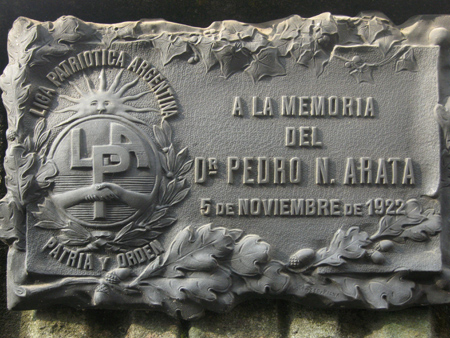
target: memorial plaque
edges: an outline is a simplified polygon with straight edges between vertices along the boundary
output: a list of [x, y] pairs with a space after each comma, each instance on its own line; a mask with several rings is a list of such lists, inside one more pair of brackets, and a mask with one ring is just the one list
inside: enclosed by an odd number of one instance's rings
[[8, 260], [8, 304], [11, 309], [31, 309], [59, 303], [77, 307], [157, 309], [189, 320], [202, 315], [205, 310], [224, 312], [250, 297], [271, 297], [288, 299], [312, 306], [359, 307], [386, 309], [449, 302], [448, 239], [450, 156], [450, 127], [449, 78], [450, 16], [417, 17], [398, 27], [380, 13], [365, 13], [353, 18], [325, 13], [309, 19], [298, 16], [256, 25], [230, 21], [216, 22], [205, 28], [196, 28], [155, 19], [107, 25], [84, 22], [69, 16], [43, 23], [24, 18], [17, 19], [8, 37], [9, 63], [0, 80], [8, 125], [8, 144], [4, 164], [7, 193], [0, 202], [0, 237], [10, 245]]

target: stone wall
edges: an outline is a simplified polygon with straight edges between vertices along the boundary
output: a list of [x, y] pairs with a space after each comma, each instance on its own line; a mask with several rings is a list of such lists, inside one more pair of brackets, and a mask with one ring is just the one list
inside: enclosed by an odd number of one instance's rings
[[192, 322], [179, 321], [160, 313], [144, 311], [116, 311], [57, 309], [30, 311], [19, 313], [3, 313], [0, 323], [4, 324], [2, 337], [14, 337], [33, 338], [37, 337], [56, 338], [79, 338], [83, 337], [104, 338], [250, 338], [272, 337], [277, 338], [323, 338], [327, 337], [384, 338], [448, 337], [448, 307], [416, 308], [393, 312], [376, 312], [364, 310], [344, 310], [338, 311], [306, 309], [298, 305], [280, 301], [254, 301], [237, 306], [230, 314], [207, 314], [203, 319]]
[[[35, 311], [15, 312], [7, 311], [5, 296], [6, 246], [2, 245], [0, 249], [0, 337], [103, 337], [151, 338], [162, 337], [228, 337], [250, 338], [255, 337], [396, 337], [450, 337], [450, 307], [442, 306], [409, 309], [395, 312], [378, 312], [363, 310], [312, 310], [283, 301], [252, 301], [236, 307], [231, 313], [218, 315], [209, 313], [203, 319], [193, 322], [178, 321], [163, 314], [143, 311], [123, 311], [77, 310], [61, 308]], [[396, 23], [400, 24], [410, 17], [419, 14], [450, 14], [450, 2], [413, 0], [407, 1], [380, 0], [348, 1], [321, 0], [311, 1], [279, 0], [163, 0], [159, 1], [141, 0], [91, 0], [41, 1], [19, 0], [0, 0], [0, 69], [4, 68], [7, 62], [6, 45], [7, 30], [18, 16], [25, 16], [42, 21], [53, 20], [63, 15], [73, 15], [87, 21], [104, 22], [115, 22], [136, 20], [142, 17], [157, 18], [198, 26], [207, 26], [214, 20], [234, 19], [246, 22], [261, 22], [297, 14], [307, 17], [326, 11], [352, 16], [363, 10], [381, 10]], [[5, 111], [1, 105], [0, 154], [4, 152]], [[4, 194], [4, 186], [0, 191]]]

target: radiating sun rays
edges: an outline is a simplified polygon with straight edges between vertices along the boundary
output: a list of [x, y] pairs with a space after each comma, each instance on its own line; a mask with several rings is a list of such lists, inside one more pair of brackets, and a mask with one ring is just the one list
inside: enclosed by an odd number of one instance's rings
[[88, 76], [83, 73], [88, 92], [84, 92], [78, 85], [73, 82], [69, 82], [80, 96], [79, 98], [69, 96], [60, 93], [59, 97], [74, 104], [55, 112], [57, 113], [76, 112], [73, 116], [57, 125], [58, 126], [64, 125], [77, 119], [92, 115], [104, 114], [120, 116], [137, 123], [146, 124], [143, 122], [127, 113], [154, 112], [159, 113], [158, 109], [148, 108], [137, 108], [125, 103], [132, 101], [136, 101], [152, 91], [146, 91], [133, 95], [125, 96], [126, 92], [138, 83], [139, 78], [120, 86], [121, 79], [124, 69], [119, 71], [109, 88], [108, 87], [106, 75], [104, 69], [102, 69], [99, 76], [99, 81], [98, 88], [95, 88]]

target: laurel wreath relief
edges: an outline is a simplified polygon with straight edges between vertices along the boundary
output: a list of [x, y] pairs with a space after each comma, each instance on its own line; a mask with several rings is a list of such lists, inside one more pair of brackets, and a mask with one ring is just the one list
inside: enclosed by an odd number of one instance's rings
[[[404, 44], [405, 38], [401, 31], [388, 20], [374, 16], [346, 18], [324, 14], [310, 19], [293, 16], [275, 23], [267, 29], [232, 21], [217, 22], [207, 29], [174, 33], [161, 30], [158, 25], [141, 22], [99, 27], [68, 16], [60, 18], [56, 22], [41, 25], [24, 18], [18, 19], [10, 33], [9, 42], [10, 62], [0, 80], [4, 103], [8, 113], [8, 148], [5, 159], [7, 194], [0, 202], [0, 238], [23, 251], [25, 247], [25, 205], [30, 202], [39, 203], [39, 210], [34, 212], [37, 227], [53, 231], [62, 244], [92, 250], [105, 247], [114, 252], [142, 245], [159, 236], [177, 220], [168, 210], [186, 198], [190, 189], [186, 177], [192, 167], [186, 148], [176, 151], [172, 141], [172, 130], [165, 118], [153, 129], [163, 173], [156, 204], [138, 219], [126, 225], [108, 242], [98, 239], [76, 222], [67, 220], [48, 198], [42, 198], [57, 172], [56, 167], [46, 157], [50, 131], [46, 130], [45, 119], [35, 119], [32, 136], [27, 135], [22, 121], [31, 89], [27, 76], [31, 68], [53, 60], [72, 51], [74, 43], [96, 43], [110, 48], [114, 41], [147, 41], [159, 52], [163, 66], [183, 55], [189, 64], [202, 63], [207, 72], [217, 66], [225, 79], [244, 70], [255, 82], [267, 77], [286, 75], [283, 58], [292, 57], [298, 65], [312, 70], [319, 77], [331, 59], [340, 60], [357, 82], [373, 82], [373, 71], [395, 61], [395, 71], [415, 71], [417, 67], [412, 49]], [[351, 302], [377, 308], [402, 307], [423, 291], [432, 293], [449, 286], [436, 284], [425, 286], [417, 282], [405, 272], [394, 272], [376, 277], [332, 273], [321, 275], [320, 268], [337, 267], [363, 261], [372, 264], [384, 265], [383, 253], [407, 241], [428, 241], [440, 231], [441, 219], [432, 209], [424, 211], [417, 200], [409, 200], [405, 215], [382, 217], [378, 224], [378, 231], [371, 236], [357, 227], [337, 231], [327, 247], [316, 251], [305, 247], [293, 254], [287, 263], [271, 259], [270, 246], [257, 235], [244, 235], [242, 231], [207, 225], [186, 227], [179, 232], [161, 254], [152, 261], [135, 269], [121, 268], [103, 272], [102, 277], [55, 277], [44, 284], [31, 280], [13, 286], [16, 297], [33, 300], [51, 294], [53, 299], [90, 296], [92, 305], [110, 307], [116, 304], [134, 304], [163, 310], [174, 316], [191, 319], [202, 315], [205, 310], [224, 311], [233, 307], [240, 299], [252, 294], [304, 297], [314, 295], [325, 304]], [[380, 60], [367, 62], [358, 55], [359, 48], [377, 47], [381, 51]], [[337, 46], [346, 46], [338, 53]], [[79, 287], [75, 292], [69, 285]]]

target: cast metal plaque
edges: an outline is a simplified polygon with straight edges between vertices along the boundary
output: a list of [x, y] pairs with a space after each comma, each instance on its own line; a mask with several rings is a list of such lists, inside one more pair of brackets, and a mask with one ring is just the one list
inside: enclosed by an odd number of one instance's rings
[[207, 310], [223, 312], [250, 297], [281, 297], [313, 305], [388, 308], [448, 302], [448, 240], [449, 132], [448, 73], [449, 17], [418, 17], [398, 28], [380, 14], [368, 13], [355, 18], [324, 14], [308, 19], [297, 16], [258, 25], [230, 21], [216, 22], [207, 28], [194, 28], [157, 19], [109, 25], [91, 24], [69, 16], [43, 23], [20, 17], [10, 31], [8, 47], [10, 62], [0, 80], [8, 124], [5, 163], [7, 194], [0, 202], [1, 221], [0, 236], [10, 247], [8, 261], [8, 305], [14, 310], [61, 304], [80, 307], [157, 309], [191, 320]]

